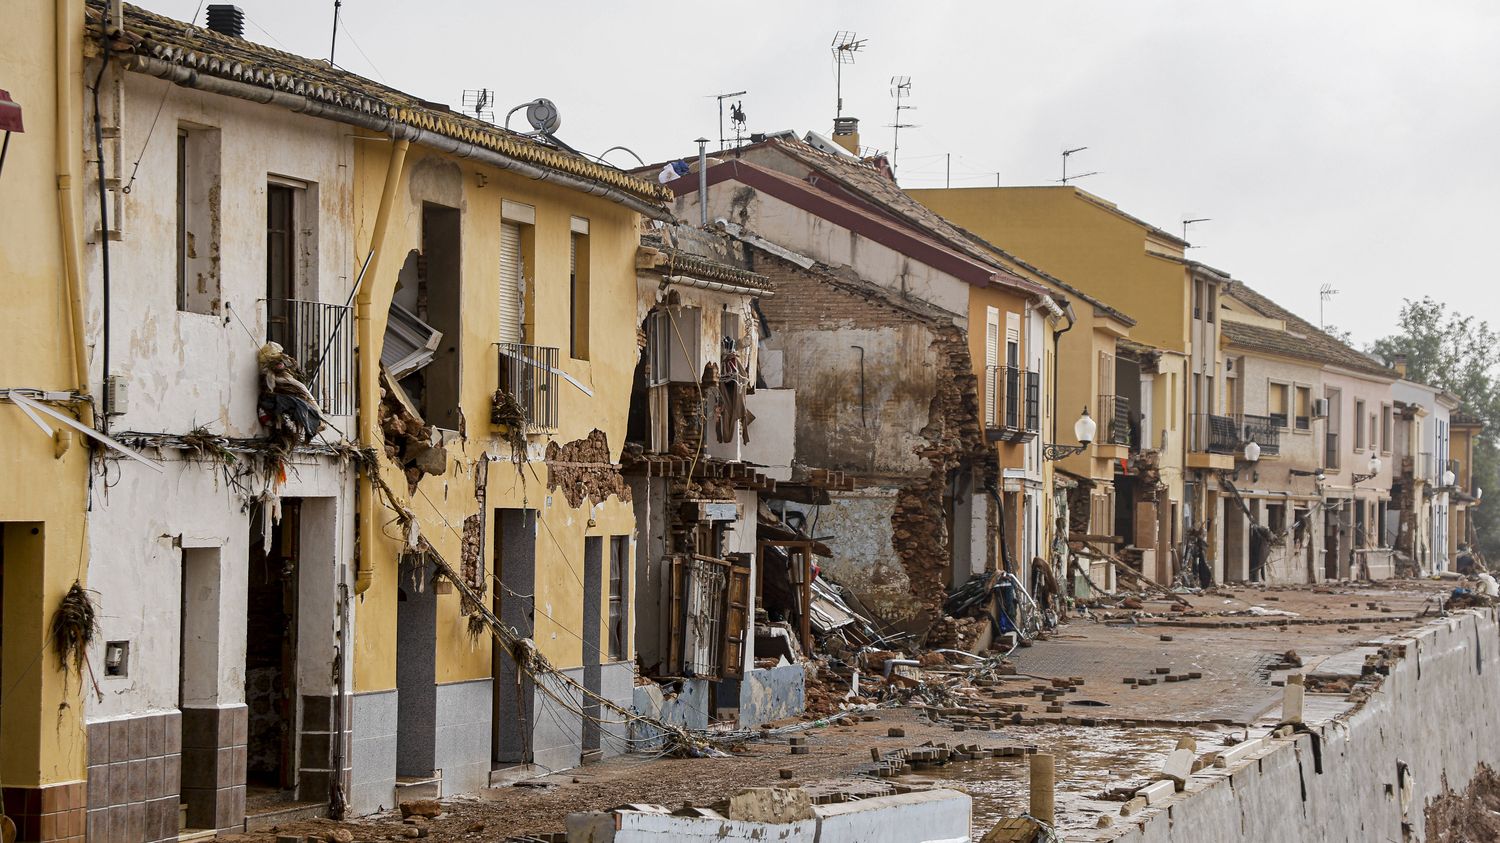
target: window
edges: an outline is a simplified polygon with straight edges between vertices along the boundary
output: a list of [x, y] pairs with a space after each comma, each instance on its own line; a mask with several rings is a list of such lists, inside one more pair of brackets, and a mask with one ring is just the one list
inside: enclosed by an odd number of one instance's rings
[[1284, 504], [1267, 504], [1266, 510], [1267, 516], [1267, 526], [1278, 538], [1286, 529], [1285, 515], [1286, 511]]
[[1211, 283], [1207, 285], [1207, 302], [1205, 320], [1212, 324], [1215, 320], [1215, 312], [1217, 308], [1216, 293], [1217, 295], [1217, 286]]
[[1325, 393], [1328, 413], [1325, 437], [1324, 462], [1325, 468], [1336, 471], [1340, 469], [1340, 439], [1342, 424], [1342, 400], [1341, 391], [1335, 388], [1327, 388]]
[[626, 601], [629, 578], [629, 536], [612, 536], [610, 542], [608, 609], [608, 638], [607, 653], [611, 661], [622, 661], [628, 658], [628, 637]]
[[218, 256], [220, 239], [219, 190], [220, 178], [220, 137], [217, 129], [183, 126], [178, 128], [176, 164], [176, 248], [177, 310], [203, 314], [218, 314], [221, 299]]
[[589, 247], [588, 220], [573, 216], [570, 243], [570, 324], [569, 328], [570, 356], [575, 359], [587, 360], [589, 356], [589, 315], [590, 307], [589, 284]]
[[1193, 279], [1193, 319], [1202, 319], [1204, 308], [1204, 282], [1200, 279]]
[[1288, 425], [1288, 384], [1271, 382], [1269, 387], [1268, 404], [1267, 412], [1274, 426], [1285, 429]]
[[1303, 431], [1310, 430], [1311, 412], [1311, 388], [1298, 385], [1295, 389], [1295, 400], [1294, 409], [1296, 430]]
[[503, 343], [524, 343], [525, 299], [527, 283], [527, 259], [532, 242], [535, 212], [533, 207], [503, 199], [500, 241], [499, 317], [499, 341]]
[[1393, 409], [1390, 404], [1383, 404], [1381, 412], [1380, 445], [1380, 451], [1390, 453], [1392, 449]]
[[647, 318], [648, 383], [653, 386], [669, 382], [694, 383], [700, 377], [699, 356], [699, 343], [702, 311], [698, 308], [672, 306], [653, 311]]
[[1369, 449], [1373, 451], [1378, 447], [1379, 441], [1379, 414], [1373, 412], [1369, 414], [1369, 435], [1367, 441]]
[[1000, 390], [1001, 377], [999, 369], [1000, 317], [999, 309], [992, 306], [986, 306], [985, 361], [986, 370], [985, 393], [985, 418], [987, 427], [998, 427], [997, 404], [997, 397]]
[[1362, 399], [1355, 399], [1354, 404], [1354, 451], [1361, 451], [1365, 448], [1366, 443], [1364, 423], [1366, 402]]

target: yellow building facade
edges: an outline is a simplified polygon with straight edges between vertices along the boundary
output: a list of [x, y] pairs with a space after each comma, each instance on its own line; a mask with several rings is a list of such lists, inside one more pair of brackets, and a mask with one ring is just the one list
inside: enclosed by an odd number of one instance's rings
[[[90, 451], [88, 440], [38, 409], [35, 422], [20, 406], [28, 399], [88, 425], [92, 420], [82, 338], [79, 268], [82, 239], [82, 9], [76, 4], [31, 2], [12, 10], [0, 44], [0, 83], [19, 107], [24, 130], [11, 133], [0, 184], [6, 198], [0, 213], [8, 243], [0, 251], [0, 278], [8, 300], [0, 312], [0, 330], [15, 343], [0, 361], [0, 474], [10, 482], [0, 485], [0, 666], [0, 783], [6, 811], [21, 832], [38, 833], [44, 811], [24, 807], [37, 791], [60, 791], [81, 801], [85, 751], [81, 699], [87, 673], [53, 648], [48, 632], [54, 614], [74, 582], [85, 580], [83, 554]], [[72, 822], [82, 821], [82, 811], [53, 809]], [[47, 805], [61, 804], [52, 792]]]

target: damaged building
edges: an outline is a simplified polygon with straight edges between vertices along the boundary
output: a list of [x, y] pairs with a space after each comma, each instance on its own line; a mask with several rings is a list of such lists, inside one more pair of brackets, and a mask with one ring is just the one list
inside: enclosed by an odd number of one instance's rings
[[761, 350], [763, 383], [797, 390], [793, 479], [823, 471], [844, 472], [853, 488], [830, 493], [829, 505], [787, 504], [812, 537], [827, 543], [832, 555], [822, 570], [827, 579], [851, 589], [882, 627], [969, 646], [989, 630], [968, 622], [961, 631], [942, 619], [941, 606], [949, 588], [973, 575], [1037, 557], [1047, 545], [1049, 495], [1044, 494], [1042, 443], [1045, 324], [1061, 313], [1046, 288], [1006, 270], [966, 239], [935, 236], [890, 209], [869, 183], [891, 180], [880, 161], [863, 161], [813, 135], [821, 149], [791, 136], [765, 139], [706, 162], [707, 205], [700, 207], [697, 177], [670, 180], [681, 219], [707, 219], [747, 247], [755, 270], [768, 276], [777, 296], [761, 304], [770, 330]]
[[[780, 481], [792, 481], [792, 427], [797, 397], [791, 389], [765, 387], [762, 376], [763, 302], [776, 295], [763, 275], [745, 269], [744, 246], [722, 235], [681, 224], [653, 223], [643, 231], [637, 262], [637, 316], [639, 348], [624, 462], [638, 521], [641, 563], [636, 568], [636, 641], [641, 673], [652, 681], [637, 688], [636, 708], [644, 714], [695, 728], [726, 721], [754, 725], [802, 713], [805, 682], [802, 661], [810, 648], [812, 544], [770, 515], [768, 504]], [[768, 533], [779, 527], [793, 533], [787, 543]]]

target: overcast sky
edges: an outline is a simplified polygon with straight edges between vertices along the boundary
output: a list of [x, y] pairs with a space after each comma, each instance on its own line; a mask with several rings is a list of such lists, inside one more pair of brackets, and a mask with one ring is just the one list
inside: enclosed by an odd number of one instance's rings
[[[1077, 183], [1138, 216], [1179, 234], [1185, 216], [1213, 218], [1191, 227], [1192, 257], [1230, 272], [1316, 323], [1320, 284], [1338, 288], [1326, 317], [1364, 344], [1392, 330], [1402, 298], [1428, 295], [1500, 324], [1496, 260], [1489, 252], [1500, 228], [1500, 3], [1267, 0], [1260, 2], [825, 2], [685, 3], [344, 0], [337, 59], [340, 65], [416, 95], [459, 107], [466, 87], [495, 89], [498, 113], [540, 95], [556, 101], [564, 118], [560, 138], [590, 153], [623, 143], [651, 162], [688, 154], [697, 136], [719, 137], [714, 94], [743, 90], [750, 131], [830, 129], [835, 97], [829, 43], [837, 30], [852, 30], [869, 42], [844, 74], [845, 115], [860, 117], [864, 145], [891, 149], [892, 75], [911, 77], [911, 95], [896, 166], [906, 187], [942, 187], [949, 153], [953, 186], [1050, 183], [1059, 178], [1061, 149], [1088, 146], [1069, 163], [1071, 172], [1100, 171]], [[333, 0], [243, 0], [250, 39], [305, 55], [327, 57]], [[200, 8], [198, 0], [144, 0], [148, 8], [186, 21]], [[617, 151], [612, 163], [633, 163]]]

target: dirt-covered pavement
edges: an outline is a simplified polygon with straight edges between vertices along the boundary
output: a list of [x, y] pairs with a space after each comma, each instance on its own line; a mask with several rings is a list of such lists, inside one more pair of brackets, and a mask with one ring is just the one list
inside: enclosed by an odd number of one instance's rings
[[[683, 759], [624, 756], [470, 797], [444, 800], [442, 814], [431, 821], [404, 822], [396, 812], [346, 822], [304, 821], [256, 834], [220, 836], [221, 840], [274, 843], [277, 833], [320, 838], [344, 829], [354, 841], [407, 839], [424, 833], [430, 840], [502, 840], [511, 835], [562, 831], [567, 814], [642, 802], [677, 807], [715, 803], [746, 787], [805, 783], [863, 776], [871, 768], [871, 748], [890, 750], [928, 743], [971, 743], [986, 747], [1029, 745], [1057, 754], [1059, 826], [1085, 828], [1112, 807], [1094, 797], [1157, 769], [1179, 735], [1191, 734], [1202, 744], [1225, 738], [1253, 724], [1273, 722], [1281, 696], [1279, 678], [1289, 656], [1306, 666], [1363, 642], [1410, 628], [1417, 617], [1437, 612], [1437, 598], [1453, 587], [1447, 583], [1405, 582], [1270, 589], [1233, 587], [1190, 597], [1191, 611], [1173, 611], [1168, 600], [1144, 600], [1139, 607], [1106, 609], [1073, 619], [1051, 637], [1012, 654], [1016, 675], [990, 679], [929, 711], [913, 706], [878, 710], [865, 719], [807, 730], [808, 755], [791, 755], [785, 739], [748, 742], [725, 758]], [[986, 818], [1024, 808], [1025, 758], [995, 758], [918, 771], [905, 781], [929, 781], [968, 789], [975, 797], [976, 829]], [[957, 681], [957, 668], [935, 671], [933, 681]]]

